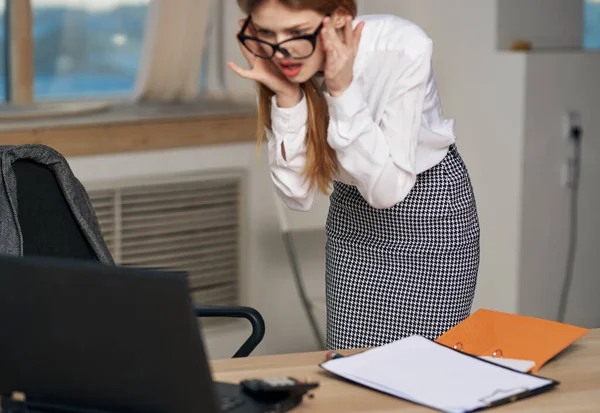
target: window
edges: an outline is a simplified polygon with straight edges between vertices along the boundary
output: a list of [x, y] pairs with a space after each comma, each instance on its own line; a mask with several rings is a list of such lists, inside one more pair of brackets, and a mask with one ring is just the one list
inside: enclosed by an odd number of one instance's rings
[[0, 103], [5, 102], [6, 100], [7, 85], [6, 68], [7, 61], [6, 60], [6, 49], [5, 47], [7, 39], [6, 32], [5, 9], [5, 0], [0, 0]]
[[[65, 101], [78, 101], [99, 99], [103, 101], [117, 99], [151, 102], [191, 102], [201, 96], [198, 87], [201, 56], [208, 28], [211, 0], [183, 0], [181, 6], [173, 7], [170, 2], [146, 0], [13, 0], [0, 0], [0, 17], [7, 19], [0, 24], [0, 114], [18, 112], [28, 117], [32, 111], [43, 107], [45, 111], [80, 111]], [[12, 38], [20, 40], [15, 46], [23, 48], [22, 54], [16, 49], [15, 60], [6, 65], [6, 60], [14, 59], [5, 51]], [[202, 83], [205, 89], [214, 82], [210, 77]], [[32, 100], [45, 104], [28, 107]], [[11, 94], [12, 81], [16, 92]]]
[[129, 95], [133, 90], [137, 77], [149, 0], [32, 0], [35, 61], [35, 99], [84, 98], [123, 95]]
[[585, 0], [584, 7], [584, 47], [587, 49], [600, 49], [600, 0]]

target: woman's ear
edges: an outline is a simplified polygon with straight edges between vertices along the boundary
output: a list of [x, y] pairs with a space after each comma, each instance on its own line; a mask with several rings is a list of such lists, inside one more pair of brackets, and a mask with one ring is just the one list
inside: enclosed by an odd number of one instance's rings
[[331, 20], [332, 24], [335, 29], [341, 29], [345, 27], [346, 22], [346, 18], [349, 16], [348, 11], [342, 8], [338, 8], [331, 16]]

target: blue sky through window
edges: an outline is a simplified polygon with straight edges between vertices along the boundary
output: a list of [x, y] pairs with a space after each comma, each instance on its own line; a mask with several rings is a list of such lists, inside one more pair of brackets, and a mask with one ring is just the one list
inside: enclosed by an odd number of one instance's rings
[[[35, 94], [37, 99], [81, 98], [126, 95], [133, 91], [137, 76], [143, 41], [146, 16], [149, 0], [32, 0], [34, 29], [35, 71]], [[3, 47], [6, 35], [4, 24], [0, 22], [0, 101], [5, 100], [6, 88]], [[0, 0], [0, 16], [4, 16], [5, 0]]]
[[584, 47], [587, 49], [600, 49], [600, 0], [584, 0]]
[[34, 19], [35, 64], [35, 90], [37, 99], [57, 98], [98, 97], [130, 94], [133, 90], [137, 76], [143, 40], [147, 9], [149, 0], [32, 0]]

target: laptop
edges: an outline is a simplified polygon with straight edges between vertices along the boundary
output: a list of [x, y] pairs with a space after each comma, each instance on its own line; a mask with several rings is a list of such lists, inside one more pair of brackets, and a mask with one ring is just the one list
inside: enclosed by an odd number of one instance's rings
[[25, 394], [28, 403], [69, 406], [84, 410], [112, 413], [245, 413], [263, 412], [269, 407], [245, 396], [238, 385], [213, 382], [202, 339], [189, 294], [187, 274], [105, 265], [94, 262], [44, 258], [0, 257], [0, 395], [9, 396], [15, 392]]

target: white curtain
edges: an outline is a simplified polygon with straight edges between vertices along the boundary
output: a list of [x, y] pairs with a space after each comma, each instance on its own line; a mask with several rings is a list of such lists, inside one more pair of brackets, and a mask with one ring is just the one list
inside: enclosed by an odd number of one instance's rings
[[245, 17], [239, 9], [235, 0], [213, 0], [215, 5], [211, 16], [209, 36], [207, 40], [207, 46], [205, 50], [206, 58], [203, 62], [203, 67], [206, 71], [203, 75], [204, 86], [201, 97], [207, 99], [219, 99], [235, 103], [256, 105], [256, 92], [255, 83], [240, 77], [227, 67], [227, 62], [232, 61], [243, 67], [247, 67], [247, 63], [240, 52], [238, 42], [235, 36], [235, 31], [239, 29], [238, 20]]
[[143, 101], [178, 102], [191, 102], [198, 98], [203, 53], [207, 40], [208, 23], [211, 15], [211, 0], [153, 0], [149, 6], [145, 37], [134, 98]]
[[256, 91], [254, 82], [241, 78], [227, 67], [227, 62], [232, 61], [242, 66], [247, 66], [234, 34], [239, 27], [238, 22], [240, 18], [244, 17], [234, 0], [153, 0], [149, 7], [144, 44], [134, 96], [135, 100], [161, 102], [193, 102], [199, 99], [224, 100], [234, 103], [256, 104]]

